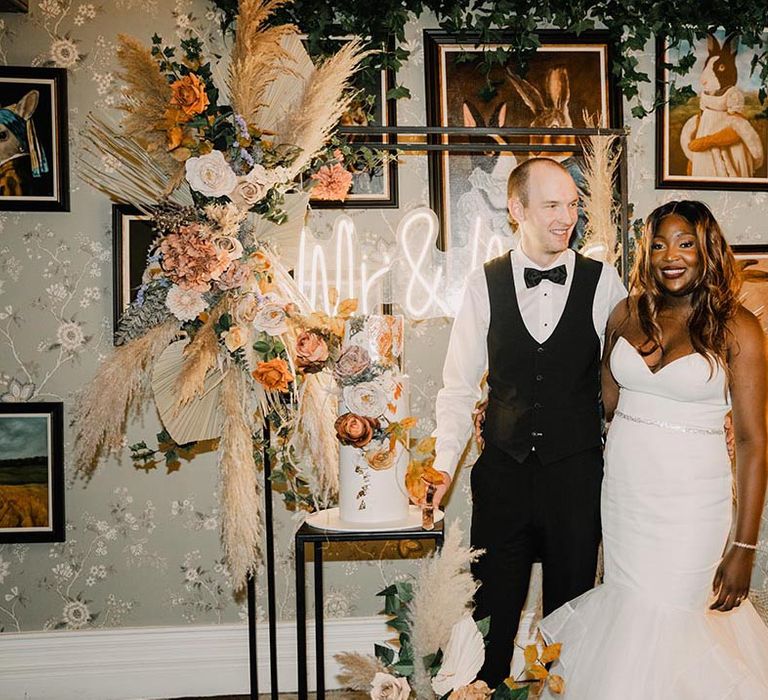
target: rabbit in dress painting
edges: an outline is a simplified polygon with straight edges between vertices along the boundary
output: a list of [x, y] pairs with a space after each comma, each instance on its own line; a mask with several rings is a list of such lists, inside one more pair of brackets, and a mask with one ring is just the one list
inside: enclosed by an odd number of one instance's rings
[[755, 170], [763, 163], [764, 151], [760, 137], [743, 113], [744, 105], [744, 94], [736, 85], [738, 78], [736, 62], [738, 47], [738, 37], [734, 35], [727, 36], [721, 46], [715, 36], [707, 35], [708, 56], [700, 76], [701, 91], [700, 98], [700, 112], [689, 119], [683, 127], [680, 138], [681, 146], [689, 162], [688, 175], [699, 177], [753, 177]]
[[30, 90], [17, 102], [0, 109], [0, 196], [15, 197], [33, 194], [35, 179], [49, 171], [45, 155], [37, 141], [32, 117], [38, 105], [39, 95], [38, 90]]

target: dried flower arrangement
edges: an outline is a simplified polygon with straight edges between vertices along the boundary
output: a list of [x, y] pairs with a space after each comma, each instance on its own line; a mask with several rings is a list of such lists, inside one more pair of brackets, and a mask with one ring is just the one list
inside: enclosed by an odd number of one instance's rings
[[[229, 63], [225, 105], [197, 40], [181, 41], [182, 59], [156, 35], [149, 49], [131, 37], [119, 36], [119, 57], [125, 89], [119, 127], [91, 115], [85, 135], [89, 156], [80, 167], [84, 179], [116, 201], [131, 203], [149, 214], [156, 237], [137, 297], [125, 313], [117, 333], [118, 347], [83, 393], [75, 419], [77, 470], [89, 479], [103, 454], [121, 448], [129, 414], [140, 413], [151, 390], [172, 449], [218, 438], [223, 546], [237, 588], [260, 562], [262, 526], [258, 473], [261, 447], [268, 447], [277, 458], [277, 473], [291, 483], [291, 492], [309, 500], [308, 481], [299, 475], [296, 452], [308, 448], [318, 469], [316, 481], [325, 497], [333, 492], [338, 451], [333, 438], [334, 405], [322, 401], [330, 375], [307, 371], [321, 356], [305, 334], [312, 310], [268, 244], [258, 239], [259, 220], [296, 230], [303, 224], [303, 211], [288, 222], [288, 198], [305, 184], [335, 180], [320, 171], [333, 129], [352, 98], [346, 86], [366, 53], [358, 40], [350, 41], [318, 68], [311, 64], [293, 25], [266, 26], [266, 19], [287, 0], [241, 0], [237, 34]], [[320, 410], [301, 440], [294, 428], [310, 406]], [[269, 447], [258, 442], [266, 419], [277, 428]], [[155, 452], [138, 442], [133, 453], [148, 464]], [[336, 338], [343, 327], [343, 319], [333, 320]], [[102, 158], [119, 166], [102, 168]]]
[[379, 593], [385, 600], [385, 614], [389, 616], [388, 625], [398, 634], [397, 645], [375, 644], [375, 655], [345, 653], [335, 656], [342, 670], [338, 677], [344, 687], [369, 692], [372, 700], [398, 700], [438, 698], [442, 700], [526, 700], [531, 692], [541, 690], [545, 683], [552, 693], [561, 694], [566, 686], [562, 677], [549, 673], [545, 665], [559, 658], [560, 645], [529, 645], [524, 649], [525, 667], [520, 678], [508, 678], [494, 690], [476, 678], [485, 659], [484, 640], [490, 625], [490, 617], [476, 622], [472, 617], [472, 600], [478, 585], [470, 573], [469, 566], [482, 553], [462, 545], [462, 532], [454, 522], [447, 530], [444, 545], [438, 552], [423, 561], [414, 579], [397, 582]]

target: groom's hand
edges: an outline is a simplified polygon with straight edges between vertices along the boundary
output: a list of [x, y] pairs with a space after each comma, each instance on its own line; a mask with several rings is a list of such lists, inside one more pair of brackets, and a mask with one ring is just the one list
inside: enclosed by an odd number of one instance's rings
[[488, 399], [485, 399], [477, 405], [473, 412], [474, 433], [478, 449], [482, 450], [484, 446], [484, 440], [482, 432], [483, 430], [488, 403]]
[[438, 509], [445, 494], [448, 490], [452, 481], [451, 476], [446, 472], [440, 471], [438, 472], [443, 478], [442, 482], [434, 485], [435, 490], [432, 501], [434, 509]]
[[724, 427], [727, 450], [729, 457], [732, 463], [735, 458], [735, 437], [734, 433], [732, 412], [728, 412], [725, 417], [724, 422]]

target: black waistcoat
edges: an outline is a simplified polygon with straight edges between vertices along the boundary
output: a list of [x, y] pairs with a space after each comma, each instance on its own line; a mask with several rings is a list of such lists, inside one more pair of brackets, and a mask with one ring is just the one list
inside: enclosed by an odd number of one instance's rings
[[484, 438], [521, 463], [534, 447], [542, 463], [550, 463], [602, 444], [599, 403], [600, 387], [600, 342], [595, 330], [593, 318], [593, 301], [601, 270], [600, 263], [577, 254], [572, 283], [563, 313], [552, 334], [541, 344], [529, 334], [521, 315], [516, 295], [510, 255], [507, 253], [484, 264], [490, 303], [490, 323], [487, 337], [489, 401], [483, 433]]

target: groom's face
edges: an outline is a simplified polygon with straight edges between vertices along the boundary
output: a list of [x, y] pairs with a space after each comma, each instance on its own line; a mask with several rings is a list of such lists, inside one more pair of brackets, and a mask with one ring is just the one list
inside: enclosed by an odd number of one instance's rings
[[542, 162], [531, 169], [528, 184], [528, 200], [525, 205], [518, 199], [510, 200], [510, 212], [520, 225], [524, 251], [533, 258], [540, 257], [550, 257], [558, 255], [566, 249], [578, 217], [578, 191], [572, 177], [559, 166]]

